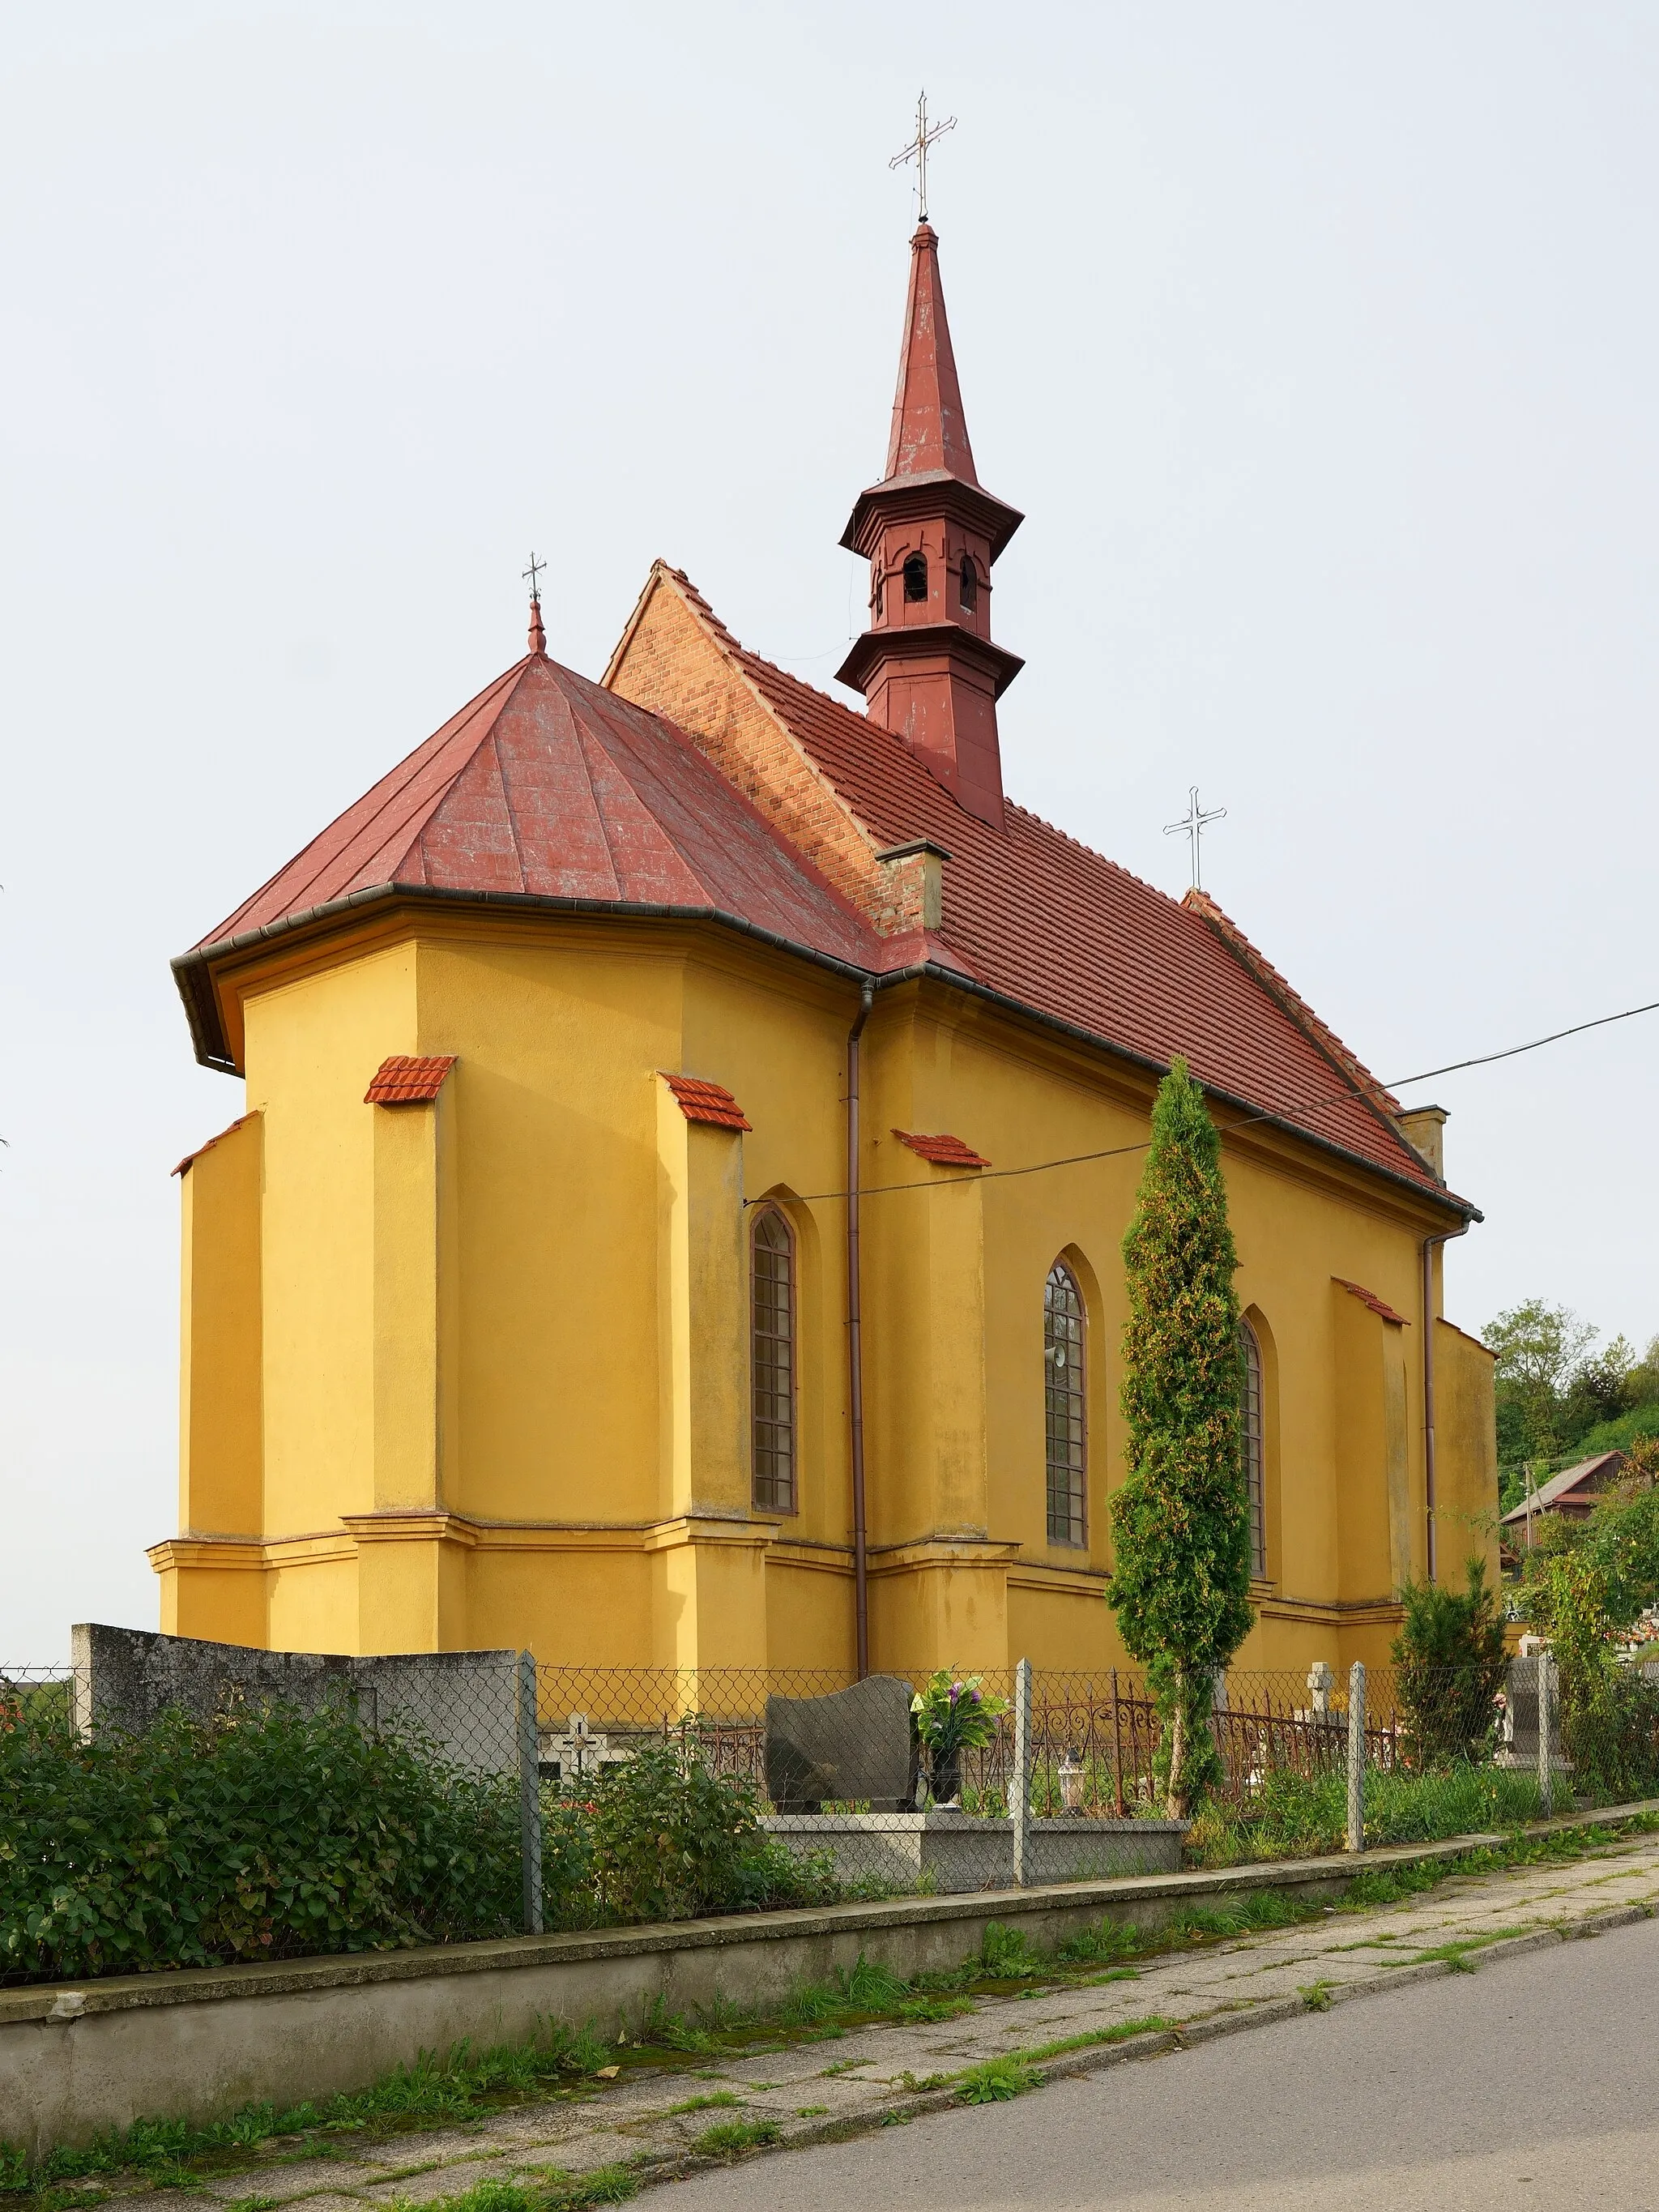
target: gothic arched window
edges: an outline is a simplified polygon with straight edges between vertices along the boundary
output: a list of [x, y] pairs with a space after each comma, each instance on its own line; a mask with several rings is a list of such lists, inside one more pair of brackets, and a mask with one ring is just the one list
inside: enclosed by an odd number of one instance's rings
[[977, 577], [971, 555], [964, 554], [962, 558], [959, 574], [959, 598], [961, 608], [970, 612], [975, 609], [977, 599]]
[[917, 553], [907, 557], [902, 565], [903, 597], [906, 602], [915, 603], [925, 602], [928, 597], [928, 566], [925, 555]]
[[794, 1241], [789, 1224], [777, 1207], [757, 1208], [751, 1232], [751, 1373], [753, 1503], [757, 1509], [788, 1514], [796, 1511], [796, 1445], [795, 1358], [797, 1277]]
[[1064, 1261], [1057, 1260], [1049, 1272], [1044, 1289], [1045, 1414], [1048, 1540], [1052, 1544], [1081, 1547], [1086, 1544], [1086, 1427], [1085, 1388], [1085, 1308], [1077, 1280]]
[[1251, 1572], [1257, 1580], [1267, 1577], [1265, 1516], [1265, 1431], [1262, 1358], [1259, 1340], [1249, 1321], [1240, 1320], [1238, 1335], [1242, 1374], [1241, 1424], [1243, 1464], [1249, 1500]]

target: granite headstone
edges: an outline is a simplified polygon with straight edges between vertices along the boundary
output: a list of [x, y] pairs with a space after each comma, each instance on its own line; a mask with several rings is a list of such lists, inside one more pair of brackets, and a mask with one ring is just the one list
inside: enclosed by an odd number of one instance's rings
[[866, 1807], [873, 1813], [911, 1810], [915, 1789], [910, 1711], [912, 1687], [902, 1679], [876, 1674], [845, 1690], [817, 1698], [768, 1697], [765, 1717], [765, 1764], [768, 1794], [778, 1813], [817, 1813], [824, 1802]]

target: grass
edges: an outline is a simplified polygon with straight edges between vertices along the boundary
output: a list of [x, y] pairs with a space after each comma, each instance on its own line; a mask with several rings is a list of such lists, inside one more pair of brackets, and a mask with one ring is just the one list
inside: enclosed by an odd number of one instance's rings
[[[1367, 1771], [1365, 1838], [1368, 1846], [1443, 1840], [1462, 1834], [1515, 1829], [1539, 1814], [1536, 1778], [1524, 1771], [1464, 1765], [1420, 1775], [1374, 1769]], [[1194, 1866], [1217, 1869], [1257, 1861], [1328, 1854], [1344, 1849], [1346, 1829], [1346, 1777], [1335, 1769], [1316, 1777], [1277, 1771], [1265, 1778], [1255, 1806], [1245, 1815], [1214, 1802], [1200, 1809], [1188, 1838], [1186, 1856]]]
[[726, 2123], [709, 2127], [694, 2139], [691, 2148], [700, 2154], [730, 2158], [749, 2150], [776, 2143], [781, 2139], [781, 2129], [777, 2122], [770, 2120]]
[[1078, 2051], [1124, 2042], [1143, 2034], [1171, 2032], [1178, 2023], [1163, 2015], [1153, 2014], [1117, 2022], [1103, 2028], [1079, 2033], [1012, 2054], [1018, 2061], [1035, 2065]]
[[743, 2100], [727, 2090], [691, 2098], [665, 2109], [669, 2116], [681, 2116], [718, 2108], [738, 2107]]
[[[861, 2023], [948, 2019], [972, 2010], [975, 1996], [1039, 1985], [1074, 1988], [1135, 1978], [1135, 1961], [1321, 1917], [1322, 1910], [1267, 1891], [1242, 1896], [1220, 1911], [1187, 1910], [1155, 1929], [1104, 1919], [1068, 1937], [1049, 1954], [1035, 1953], [1022, 1932], [991, 1923], [978, 1954], [951, 1970], [905, 1980], [864, 1957], [830, 1983], [798, 1989], [781, 2008], [761, 2017], [722, 2002], [694, 2021], [653, 2005], [623, 2043], [604, 2040], [591, 2024], [575, 2032], [552, 2027], [538, 2040], [474, 2053], [460, 2045], [441, 2060], [431, 2053], [362, 2092], [283, 2107], [260, 2102], [208, 2127], [145, 2120], [82, 2148], [54, 2151], [33, 2167], [21, 2149], [0, 2144], [0, 2197], [16, 2212], [59, 2212], [68, 2198], [57, 2185], [125, 2177], [139, 2185], [185, 2187], [283, 2155], [356, 2148], [414, 2129], [475, 2122], [507, 2106], [580, 2094], [619, 2060], [626, 2068], [752, 2047], [757, 2040], [811, 2042], [842, 2035]], [[1610, 1826], [1590, 1820], [1547, 1836], [1524, 1836], [1425, 1866], [1360, 1870], [1349, 1882], [1343, 1910], [1368, 1910], [1425, 1893], [1451, 1875], [1571, 1859], [1632, 1834], [1659, 1832], [1659, 1815], [1647, 1814]], [[524, 2203], [533, 2212], [606, 2198], [556, 2198], [532, 2191]], [[518, 2212], [517, 2200], [465, 2201], [466, 2212]], [[822, 2069], [831, 2077], [860, 2063], [853, 2058]], [[265, 2212], [259, 2199], [248, 2199], [240, 2212]], [[1462, 1950], [1481, 1948], [1493, 1937], [1468, 1939]]]
[[625, 2166], [613, 2164], [579, 2176], [554, 2172], [532, 2182], [486, 2179], [459, 2196], [427, 2200], [411, 2212], [577, 2212], [577, 2209], [624, 2202], [639, 2193], [640, 2179]]
[[1494, 1930], [1468, 1938], [1455, 1939], [1438, 1946], [1431, 1947], [1389, 1963], [1401, 1966], [1445, 1962], [1453, 1972], [1475, 1972], [1468, 1960], [1469, 1954], [1484, 1949], [1494, 1944], [1531, 1932], [1528, 1928], [1514, 1927]]
[[970, 2106], [1010, 2100], [1041, 2085], [1042, 2077], [1036, 2069], [1013, 2054], [1004, 2054], [968, 2069], [957, 2077], [957, 2092], [958, 2101]]

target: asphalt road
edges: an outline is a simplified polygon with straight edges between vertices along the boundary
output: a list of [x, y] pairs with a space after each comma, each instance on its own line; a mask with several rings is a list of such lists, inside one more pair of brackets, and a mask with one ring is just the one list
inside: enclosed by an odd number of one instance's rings
[[676, 2212], [935, 2211], [1018, 2207], [1058, 2212], [1105, 2206], [1143, 2212], [1529, 2212], [1588, 2207], [1659, 2212], [1659, 1920], [1249, 2031], [1185, 2051], [1062, 2082], [1003, 2105], [951, 2111], [848, 2142], [766, 2156], [649, 2194]]

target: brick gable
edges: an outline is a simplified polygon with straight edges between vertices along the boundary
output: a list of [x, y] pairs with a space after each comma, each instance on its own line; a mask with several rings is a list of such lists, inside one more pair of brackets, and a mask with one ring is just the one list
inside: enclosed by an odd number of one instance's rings
[[920, 854], [884, 863], [876, 850], [886, 842], [861, 822], [805, 751], [738, 659], [742, 650], [686, 576], [658, 560], [602, 679], [606, 690], [676, 724], [797, 849], [800, 850], [884, 936], [909, 935], [926, 927], [926, 864]]

